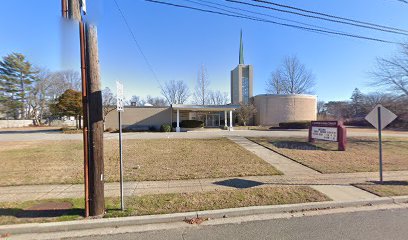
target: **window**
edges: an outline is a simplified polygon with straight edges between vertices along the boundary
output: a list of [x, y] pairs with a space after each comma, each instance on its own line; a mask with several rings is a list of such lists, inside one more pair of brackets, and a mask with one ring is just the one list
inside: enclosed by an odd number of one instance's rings
[[247, 77], [242, 77], [242, 100], [243, 104], [248, 104], [249, 102], [249, 78]]

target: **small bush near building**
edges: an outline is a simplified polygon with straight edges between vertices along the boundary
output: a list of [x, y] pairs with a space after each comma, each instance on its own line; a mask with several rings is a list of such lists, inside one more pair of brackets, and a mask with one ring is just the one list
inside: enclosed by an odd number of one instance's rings
[[156, 127], [154, 126], [149, 126], [149, 129], [147, 129], [151, 132], [153, 132], [157, 131]]
[[[183, 128], [199, 128], [204, 127], [204, 123], [203, 121], [195, 120], [182, 120], [180, 123], [180, 127]], [[178, 123], [174, 122], [173, 121], [172, 125], [174, 128], [178, 125], [176, 124]]]
[[161, 124], [160, 131], [163, 132], [171, 132], [172, 130], [172, 126], [169, 124], [163, 124], [162, 126]]
[[294, 122], [289, 122], [279, 123], [279, 128], [284, 129], [308, 129], [310, 127], [311, 123], [310, 121], [292, 121]]
[[196, 120], [184, 120], [183, 122], [182, 120], [180, 127], [187, 128], [199, 128], [204, 127], [204, 123], [202, 121]]

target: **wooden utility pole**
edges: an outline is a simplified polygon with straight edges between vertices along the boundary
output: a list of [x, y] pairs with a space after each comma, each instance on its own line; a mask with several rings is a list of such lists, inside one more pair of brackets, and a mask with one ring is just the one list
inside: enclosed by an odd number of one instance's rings
[[68, 11], [68, 18], [79, 22], [81, 67], [82, 85], [83, 117], [84, 126], [83, 130], [84, 152], [84, 171], [85, 193], [85, 216], [98, 216], [103, 215], [105, 211], [104, 200], [104, 180], [103, 141], [103, 126], [102, 99], [99, 69], [98, 46], [96, 27], [88, 24], [84, 24], [82, 20], [81, 8], [79, 0], [62, 0], [62, 6], [63, 18]]
[[104, 192], [104, 167], [103, 144], [103, 113], [102, 96], [99, 65], [98, 50], [97, 28], [87, 23], [85, 27], [86, 37], [86, 60], [87, 72], [86, 76], [88, 83], [89, 124], [89, 162], [90, 206], [90, 216], [96, 216], [102, 215], [105, 213]]

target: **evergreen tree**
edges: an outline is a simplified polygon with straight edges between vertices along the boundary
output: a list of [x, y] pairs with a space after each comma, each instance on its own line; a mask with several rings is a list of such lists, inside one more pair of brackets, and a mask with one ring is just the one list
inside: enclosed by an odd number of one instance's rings
[[0, 97], [1, 103], [5, 109], [6, 114], [16, 119], [25, 119], [27, 116], [27, 108], [28, 110], [27, 98], [28, 94], [37, 78], [36, 75], [38, 73], [33, 67], [31, 63], [27, 61], [24, 55], [19, 53], [13, 53], [3, 57], [3, 61], [0, 61], [0, 89], [2, 93]]
[[365, 110], [364, 103], [365, 97], [363, 93], [357, 88], [355, 88], [350, 99], [351, 99], [352, 114], [353, 116], [357, 116], [362, 115], [366, 113]]

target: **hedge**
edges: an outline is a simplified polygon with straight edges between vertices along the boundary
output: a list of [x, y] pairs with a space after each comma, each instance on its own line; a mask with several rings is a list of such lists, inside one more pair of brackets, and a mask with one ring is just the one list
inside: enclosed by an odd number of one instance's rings
[[[183, 128], [199, 128], [204, 127], [204, 123], [202, 121], [196, 120], [182, 120], [180, 123], [180, 127]], [[176, 127], [177, 123], [175, 122], [172, 123], [173, 127]]]
[[310, 121], [294, 121], [292, 122], [287, 122], [279, 123], [279, 127], [282, 129], [308, 129], [310, 127], [311, 123]]

